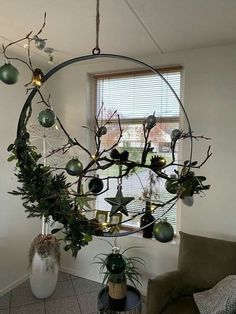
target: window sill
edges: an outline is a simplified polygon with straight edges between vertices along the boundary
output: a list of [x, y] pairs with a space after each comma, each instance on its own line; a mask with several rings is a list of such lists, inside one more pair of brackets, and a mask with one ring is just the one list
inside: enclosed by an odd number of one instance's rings
[[[172, 240], [168, 242], [164, 243], [161, 242], [157, 240], [153, 237], [151, 238], [147, 238], [143, 237], [142, 231], [138, 231], [134, 233], [132, 233], [129, 235], [127, 236], [139, 239], [143, 239], [145, 241], [156, 241], [158, 243], [162, 244], [179, 245], [179, 236], [178, 236], [175, 234]], [[125, 231], [131, 231], [131, 232], [136, 230], [136, 228], [128, 226], [122, 226], [122, 228], [121, 229]]]
[[132, 237], [139, 239], [141, 239], [145, 241], [151, 241], [156, 242], [162, 245], [162, 244], [164, 245], [168, 244], [166, 245], [179, 245], [179, 238], [176, 234], [171, 241], [163, 243], [157, 240], [153, 237], [151, 238], [147, 238], [143, 237], [142, 233], [140, 232], [136, 232], [138, 233], [134, 233], [127, 236]]

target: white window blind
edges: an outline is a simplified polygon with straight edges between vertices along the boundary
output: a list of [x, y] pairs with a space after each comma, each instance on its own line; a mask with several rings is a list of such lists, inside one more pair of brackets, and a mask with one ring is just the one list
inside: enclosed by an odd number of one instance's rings
[[[171, 161], [170, 142], [170, 135], [172, 130], [179, 127], [179, 120], [180, 110], [178, 101], [171, 90], [160, 76], [154, 73], [147, 73], [133, 72], [115, 75], [114, 74], [95, 77], [96, 81], [96, 111], [100, 113], [99, 118], [101, 124], [111, 117], [112, 113], [117, 110], [120, 118], [123, 131], [123, 136], [117, 148], [121, 152], [127, 149], [131, 160], [140, 160], [144, 141], [143, 134], [143, 123], [148, 116], [154, 113], [157, 118], [157, 123], [150, 133], [150, 139], [152, 142], [153, 152], [148, 155], [147, 161], [150, 162], [151, 157], [155, 155], [163, 156], [167, 161]], [[149, 188], [150, 171], [144, 169], [137, 169], [137, 173], [124, 178], [122, 183], [124, 196], [132, 196], [136, 198], [127, 207], [130, 215], [139, 211], [145, 207], [145, 203], [140, 198], [143, 194], [144, 190]], [[102, 145], [106, 148], [110, 147], [119, 136], [119, 127], [117, 121], [117, 114], [115, 114], [107, 127], [108, 131], [106, 135], [102, 137]], [[97, 197], [96, 204], [97, 209], [110, 211], [111, 207], [104, 199], [104, 197], [114, 197], [117, 191], [117, 181], [113, 179], [109, 181], [109, 191]], [[174, 89], [178, 96], [180, 96], [180, 91], [181, 69], [174, 68], [162, 73]], [[155, 198], [164, 201], [173, 197], [165, 189], [165, 181], [159, 178], [155, 185]], [[176, 230], [176, 204], [168, 213], [166, 217]], [[117, 167], [113, 167], [99, 173], [100, 177], [112, 176], [118, 173]], [[128, 223], [134, 226], [139, 227], [140, 216]], [[157, 217], [162, 215], [167, 208], [160, 208], [153, 214]], [[173, 169], [168, 168], [167, 173], [173, 173]], [[124, 220], [128, 218], [124, 216]]]

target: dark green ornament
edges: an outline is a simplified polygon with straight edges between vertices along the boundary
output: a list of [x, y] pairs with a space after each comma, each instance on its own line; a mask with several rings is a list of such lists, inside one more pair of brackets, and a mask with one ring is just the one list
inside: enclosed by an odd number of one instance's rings
[[[119, 253], [115, 252], [114, 251], [114, 247], [113, 250], [114, 253], [109, 254], [107, 257], [106, 266], [108, 271], [113, 274], [119, 274], [121, 273], [125, 270], [126, 264], [124, 257]], [[118, 251], [119, 252], [119, 249], [117, 247]]]
[[79, 158], [74, 158], [70, 160], [69, 160], [66, 165], [66, 169], [67, 173], [73, 176], [78, 176], [82, 173], [83, 167], [82, 163], [77, 159]]
[[172, 141], [177, 141], [180, 137], [182, 132], [178, 129], [174, 129], [173, 131], [172, 129], [171, 136]]
[[45, 127], [46, 128], [52, 127], [55, 123], [56, 118], [54, 112], [50, 109], [46, 109], [42, 111], [41, 111], [38, 116], [38, 120], [41, 126]]
[[104, 126], [103, 126], [99, 128], [98, 131], [98, 136], [101, 137], [101, 136], [106, 134], [107, 132], [107, 128]]
[[149, 115], [147, 118], [147, 129], [151, 129], [155, 126], [156, 122], [156, 118], [155, 115]]
[[92, 193], [96, 194], [102, 191], [104, 186], [103, 182], [100, 178], [96, 177], [95, 177], [91, 179], [88, 185], [89, 189]]
[[0, 80], [6, 84], [10, 85], [15, 84], [18, 80], [19, 75], [19, 71], [14, 66], [9, 63], [7, 63], [0, 67]]
[[154, 225], [153, 232], [154, 237], [159, 241], [164, 243], [172, 240], [174, 235], [174, 230], [171, 224], [167, 222], [167, 221], [166, 217], [159, 222]]
[[178, 187], [179, 185], [178, 181], [176, 177], [175, 177], [171, 178], [172, 179], [166, 181], [165, 186], [166, 190], [171, 194], [177, 194]]

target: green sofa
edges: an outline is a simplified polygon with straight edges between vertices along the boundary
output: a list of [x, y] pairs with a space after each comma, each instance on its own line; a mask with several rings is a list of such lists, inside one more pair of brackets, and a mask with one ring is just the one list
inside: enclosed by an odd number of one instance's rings
[[149, 280], [147, 294], [147, 314], [195, 314], [199, 313], [198, 309], [194, 301], [193, 293], [206, 290], [211, 288], [221, 280], [227, 276], [236, 274], [236, 242], [222, 240], [204, 237], [180, 232], [180, 242], [178, 264], [178, 270], [163, 274]]

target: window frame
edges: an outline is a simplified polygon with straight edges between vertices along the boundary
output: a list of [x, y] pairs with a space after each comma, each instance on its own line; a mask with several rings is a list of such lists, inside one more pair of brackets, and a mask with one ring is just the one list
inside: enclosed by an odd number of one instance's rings
[[[141, 76], [145, 74], [150, 74], [156, 73], [151, 70], [130, 69], [124, 70], [107, 71], [90, 74], [90, 78], [92, 82], [92, 110], [93, 116], [96, 116], [97, 110], [97, 80], [105, 79], [108, 78], [133, 76], [133, 75], [137, 76], [139, 75]], [[183, 104], [183, 89], [184, 75], [183, 66], [179, 65], [169, 65], [171, 66], [157, 67], [153, 67], [156, 69], [162, 74], [178, 72], [180, 73], [180, 91], [179, 98]], [[183, 125], [183, 114], [181, 109], [178, 117], [174, 116], [166, 116], [159, 118], [157, 116], [157, 122], [171, 123], [175, 122], [179, 123], [180, 129]], [[181, 221], [181, 217], [180, 212], [181, 206], [180, 202], [176, 202], [176, 227], [175, 236], [180, 229]], [[143, 118], [124, 119], [120, 118], [120, 124], [143, 124]], [[122, 230], [130, 231], [134, 231], [138, 229], [138, 227], [124, 224], [122, 226]], [[182, 159], [183, 149], [183, 145], [179, 144], [178, 153], [179, 158]], [[117, 120], [111, 120], [110, 123], [113, 124], [117, 124]]]

